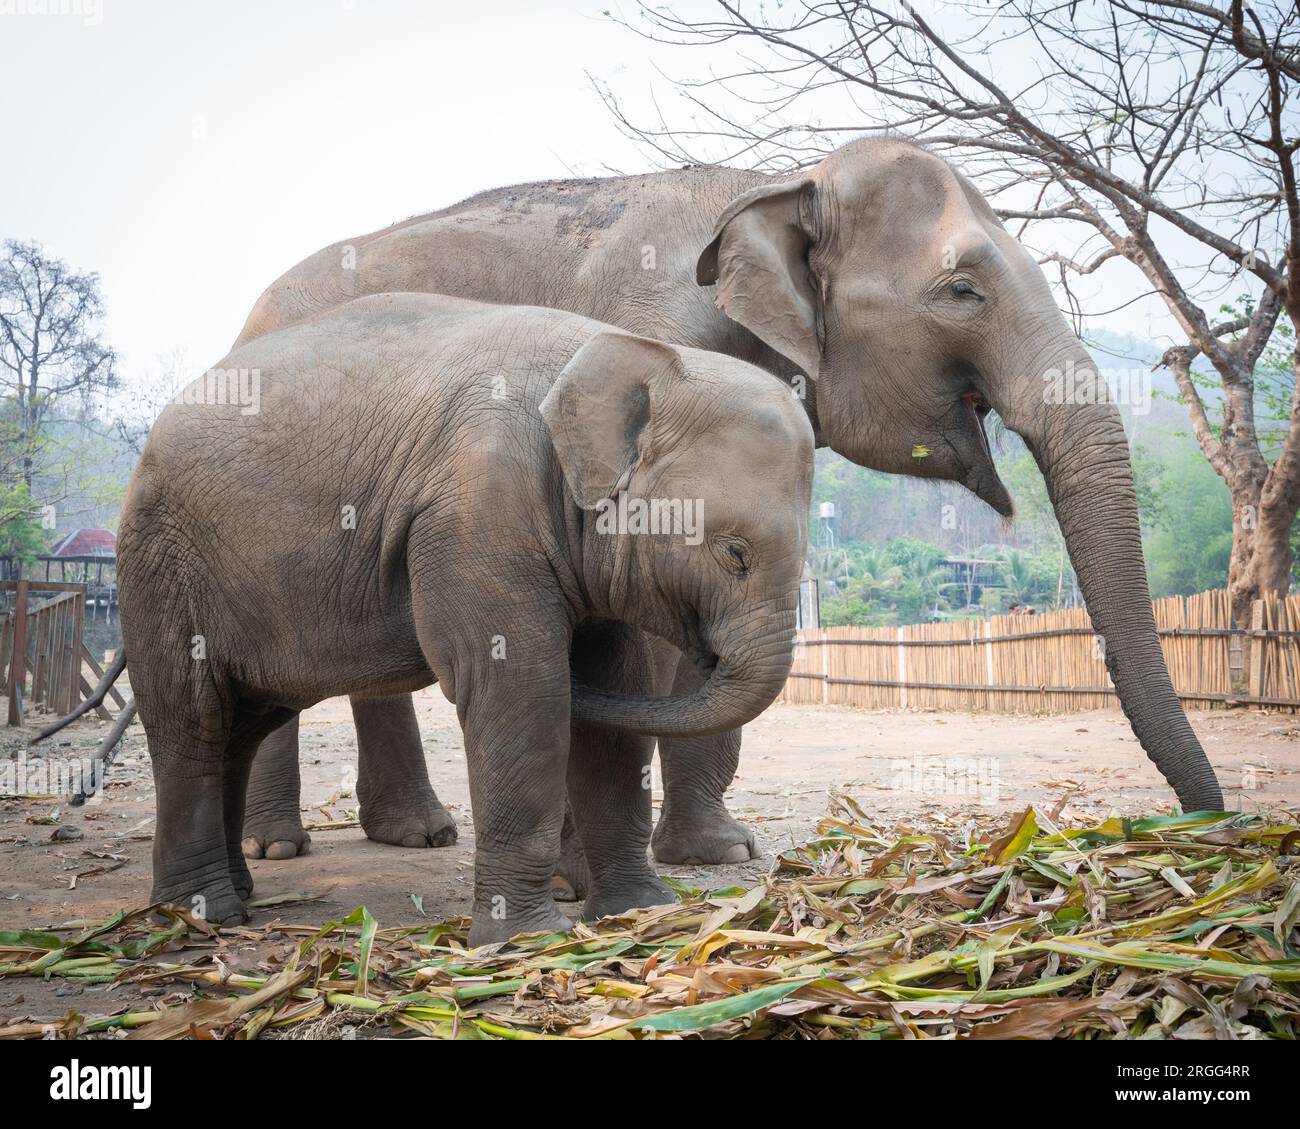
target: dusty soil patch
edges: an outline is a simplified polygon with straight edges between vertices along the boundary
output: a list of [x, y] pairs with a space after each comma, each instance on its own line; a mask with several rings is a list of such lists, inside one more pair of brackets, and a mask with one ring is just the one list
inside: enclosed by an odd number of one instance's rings
[[[669, 876], [705, 889], [750, 883], [767, 873], [775, 852], [810, 838], [834, 791], [850, 793], [873, 817], [958, 830], [973, 818], [1069, 798], [1060, 819], [1078, 826], [1111, 814], [1138, 815], [1168, 811], [1172, 796], [1137, 744], [1121, 714], [1105, 711], [1051, 718], [927, 712], [904, 713], [776, 705], [747, 730], [740, 774], [728, 798], [733, 814], [753, 827], [766, 856], [745, 865], [718, 868], [662, 867]], [[61, 800], [0, 800], [0, 929], [38, 928], [105, 918], [119, 908], [145, 905], [149, 895], [153, 797], [142, 730], [136, 725], [109, 777], [102, 802], [71, 809]], [[318, 899], [257, 912], [254, 923], [322, 924], [365, 904], [383, 926], [464, 914], [470, 907], [474, 838], [462, 744], [453, 709], [435, 689], [416, 697], [434, 787], [460, 823], [461, 840], [450, 849], [410, 850], [370, 843], [359, 828], [313, 831], [312, 853], [300, 860], [251, 862], [258, 899], [304, 891]], [[1300, 720], [1293, 717], [1215, 711], [1192, 718], [1233, 806], [1246, 811], [1300, 806]], [[355, 744], [346, 701], [326, 701], [302, 718], [304, 820], [337, 823], [354, 810]], [[66, 998], [107, 990], [119, 1003], [140, 993], [138, 986], [101, 988], [21, 979], [0, 982], [0, 1016], [61, 1013], [72, 1007], [109, 1011], [109, 1003]], [[88, 754], [106, 726], [84, 721], [54, 747], [54, 759]], [[7, 731], [0, 758], [24, 749], [32, 731]], [[239, 965], [259, 959], [255, 950], [228, 954]]]

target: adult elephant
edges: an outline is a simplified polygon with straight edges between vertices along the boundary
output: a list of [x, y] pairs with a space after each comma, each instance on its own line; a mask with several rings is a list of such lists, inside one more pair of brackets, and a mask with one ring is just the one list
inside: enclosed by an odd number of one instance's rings
[[[652, 337], [735, 355], [792, 382], [805, 401], [819, 444], [873, 470], [960, 481], [1004, 516], [1013, 505], [994, 468], [982, 423], [991, 408], [1024, 440], [1042, 472], [1094, 624], [1105, 640], [1105, 662], [1135, 734], [1187, 810], [1222, 807], [1219, 784], [1171, 686], [1152, 618], [1127, 441], [1118, 411], [1058, 309], [1040, 267], [1004, 228], [976, 188], [940, 158], [902, 139], [853, 141], [805, 172], [777, 177], [745, 171], [703, 167], [632, 177], [538, 183], [490, 191], [449, 208], [323, 249], [282, 276], [257, 301], [239, 343], [366, 293], [424, 291], [566, 309]], [[450, 841], [456, 831], [429, 787], [411, 702], [405, 698], [354, 702], [360, 758], [358, 793], [363, 824], [371, 838], [411, 846]], [[734, 862], [755, 853], [753, 836], [726, 812], [722, 797], [738, 763], [739, 732], [720, 738], [660, 741], [665, 800], [653, 847], [660, 861]], [[245, 829], [248, 854], [288, 858], [307, 842], [298, 817], [297, 732], [291, 726], [268, 741], [257, 761]]]

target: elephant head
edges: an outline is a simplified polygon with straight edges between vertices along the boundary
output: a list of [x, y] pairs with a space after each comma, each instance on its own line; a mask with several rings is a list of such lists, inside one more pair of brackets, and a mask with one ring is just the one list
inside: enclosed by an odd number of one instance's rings
[[808, 418], [788, 389], [763, 371], [733, 358], [605, 331], [586, 341], [562, 372], [540, 406], [571, 496], [583, 510], [582, 575], [590, 600], [600, 613], [655, 633], [688, 654], [707, 677], [698, 691], [679, 698], [620, 697], [575, 685], [572, 716], [660, 737], [704, 735], [737, 728], [759, 714], [780, 692], [791, 665], [797, 593], [806, 546], [814, 441]]
[[1011, 514], [1011, 499], [996, 473], [982, 422], [991, 408], [1025, 441], [1042, 473], [1095, 627], [1104, 640], [1106, 664], [1134, 732], [1188, 810], [1222, 808], [1221, 790], [1169, 681], [1154, 623], [1144, 565], [1128, 446], [1120, 415], [1086, 353], [1059, 312], [1040, 267], [1002, 225], [978, 191], [941, 159], [906, 141], [874, 138], [849, 144], [801, 175], [752, 189], [726, 207], [696, 267], [700, 285], [716, 285], [716, 302], [726, 313], [815, 381], [816, 417], [823, 442], [852, 461], [879, 470], [960, 481], [1004, 516]]

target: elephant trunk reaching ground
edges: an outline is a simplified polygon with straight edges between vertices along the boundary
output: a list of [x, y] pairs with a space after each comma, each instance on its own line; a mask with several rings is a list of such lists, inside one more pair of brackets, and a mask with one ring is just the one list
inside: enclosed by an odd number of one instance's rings
[[1039, 465], [1120, 702], [1141, 745], [1175, 791], [1184, 810], [1221, 810], [1224, 804], [1219, 783], [1189, 723], [1170, 680], [1156, 630], [1145, 569], [1129, 448], [1122, 421], [1105, 383], [1072, 334], [1064, 333], [1044, 370], [1041, 358], [1021, 371], [1041, 369], [1036, 397], [1022, 385], [1015, 402], [992, 403], [1026, 442]]

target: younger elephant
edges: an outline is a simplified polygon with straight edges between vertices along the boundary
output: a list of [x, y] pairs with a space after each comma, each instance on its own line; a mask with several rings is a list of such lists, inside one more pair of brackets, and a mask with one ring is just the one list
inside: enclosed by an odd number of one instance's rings
[[[332, 695], [399, 695], [438, 681], [464, 726], [477, 845], [472, 944], [569, 926], [551, 896], [567, 793], [592, 868], [589, 917], [673, 900], [648, 863], [650, 734], [693, 736], [730, 730], [755, 717], [779, 692], [788, 671], [811, 485], [813, 438], [804, 410], [779, 381], [740, 360], [632, 336], [574, 314], [413, 294], [369, 296], [239, 348], [159, 417], [133, 478], [120, 524], [119, 559], [123, 639], [157, 784], [154, 898], [191, 901], [212, 921], [239, 920], [252, 883], [240, 846], [247, 778], [260, 740], [299, 711]], [[699, 689], [671, 698], [636, 697], [651, 662], [643, 630], [689, 654], [701, 672]], [[219, 393], [232, 370], [258, 390], [253, 409]], [[603, 733], [569, 747], [571, 722]]]

